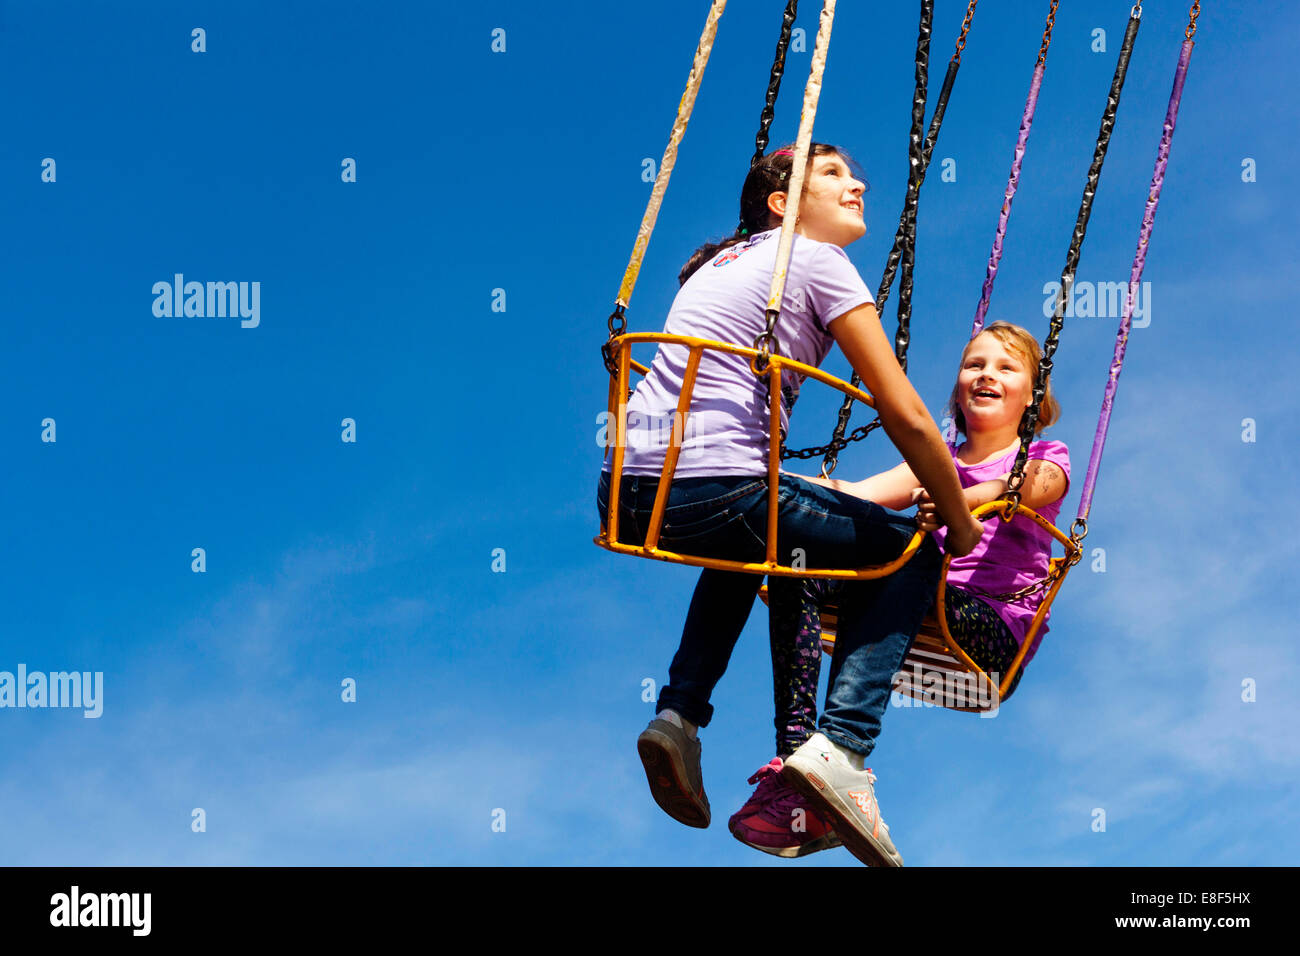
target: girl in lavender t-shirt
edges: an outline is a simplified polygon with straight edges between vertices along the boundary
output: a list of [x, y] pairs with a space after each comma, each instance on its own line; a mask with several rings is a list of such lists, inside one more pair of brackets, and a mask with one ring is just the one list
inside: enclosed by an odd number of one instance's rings
[[[760, 786], [751, 799], [731, 820], [731, 831], [744, 843], [777, 855], [797, 856], [835, 845], [818, 819], [797, 833], [790, 826], [791, 810], [803, 805], [800, 795], [779, 783], [780, 762], [810, 738], [816, 726], [816, 694], [820, 665], [820, 604], [837, 600], [840, 584], [828, 579], [770, 578], [769, 585], [778, 757], [750, 778]], [[970, 509], [1002, 496], [1019, 447], [1019, 427], [1025, 409], [1030, 403], [1040, 355], [1037, 341], [1024, 328], [997, 321], [971, 340], [965, 348], [951, 401], [956, 427], [968, 440], [949, 446]], [[1047, 575], [1053, 537], [1032, 521], [986, 521], [983, 538], [969, 554], [951, 560], [947, 579], [946, 616], [953, 638], [985, 672], [999, 680], [1019, 650], [1042, 597], [1040, 592], [1004, 601], [988, 596], [1013, 593]], [[890, 471], [856, 482], [808, 479], [898, 509], [918, 503], [918, 526], [931, 532], [942, 548], [947, 529], [940, 526], [933, 504], [905, 462]], [[1068, 486], [1070, 467], [1067, 447], [1059, 441], [1031, 441], [1021, 502], [1054, 523]], [[1039, 430], [1057, 421], [1060, 410], [1048, 387], [1040, 409]], [[1013, 691], [1047, 628], [1046, 618], [1008, 692]]]

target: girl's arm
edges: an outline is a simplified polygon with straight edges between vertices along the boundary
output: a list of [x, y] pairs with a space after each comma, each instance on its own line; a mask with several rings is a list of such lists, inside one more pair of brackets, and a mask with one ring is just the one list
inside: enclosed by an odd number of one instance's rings
[[[1021, 488], [1021, 503], [1036, 511], [1064, 496], [1067, 484], [1063, 470], [1056, 464], [1040, 459], [1032, 459], [1027, 463]], [[1002, 497], [1007, 491], [1010, 472], [998, 478], [989, 480], [964, 489], [968, 507], [972, 510], [978, 506]], [[934, 530], [942, 525], [933, 503], [921, 488], [921, 493], [918, 504], [917, 520], [922, 530]]]
[[[1037, 511], [1064, 496], [1067, 484], [1063, 470], [1057, 464], [1041, 459], [1032, 459], [1027, 462], [1021, 487], [1021, 504]], [[984, 482], [966, 489], [971, 509], [1006, 494], [1010, 472], [997, 479]], [[970, 492], [981, 489], [976, 501], [971, 499]]]
[[797, 476], [816, 484], [871, 501], [891, 510], [902, 510], [911, 506], [915, 502], [914, 490], [919, 482], [906, 461], [892, 469], [855, 482], [840, 479], [805, 476]]
[[[1063, 470], [1059, 465], [1042, 459], [1031, 459], [1027, 463], [1021, 488], [1021, 502], [1027, 507], [1038, 510], [1057, 501], [1065, 495], [1068, 483]], [[1009, 473], [1001, 478], [1004, 487], [1011, 474]]]
[[939, 513], [949, 526], [948, 550], [956, 556], [967, 554], [978, 544], [983, 532], [982, 525], [970, 516], [951, 455], [937, 428], [916, 391], [899, 366], [892, 347], [884, 333], [874, 306], [868, 302], [830, 321], [828, 328], [872, 395], [884, 430], [902, 454], [921, 485], [928, 489]]

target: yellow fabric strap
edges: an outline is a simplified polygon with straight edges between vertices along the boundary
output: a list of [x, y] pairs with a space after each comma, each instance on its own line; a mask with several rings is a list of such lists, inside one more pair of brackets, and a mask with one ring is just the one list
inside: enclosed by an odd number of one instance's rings
[[779, 309], [782, 301], [805, 174], [817, 104], [819, 98], [834, 14], [835, 0], [824, 0], [812, 60], [810, 75], [805, 88], [803, 105], [794, 154], [788, 194], [770, 290], [768, 309]]
[[717, 24], [726, 6], [726, 0], [713, 0], [696, 52], [686, 88], [681, 99], [668, 144], [661, 160], [655, 182], [618, 295], [617, 303], [625, 308], [629, 303], [669, 180], [676, 159], [678, 147], [688, 124], [716, 34]]

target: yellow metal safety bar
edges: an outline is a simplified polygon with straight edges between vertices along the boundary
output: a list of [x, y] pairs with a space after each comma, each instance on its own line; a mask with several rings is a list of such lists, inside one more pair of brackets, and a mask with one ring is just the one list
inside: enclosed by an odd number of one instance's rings
[[[1012, 510], [1005, 501], [997, 500], [978, 506], [971, 515], [981, 521], [993, 515], [1007, 522], [1015, 515], [1023, 515], [1046, 531], [1066, 548], [1064, 557], [1050, 559], [1048, 579], [1054, 579], [1038, 608], [1016, 655], [996, 690], [998, 701], [1002, 699], [1019, 671], [1045, 617], [1070, 568], [1079, 561], [1082, 552], [1078, 543], [1032, 509], [1017, 502]], [[953, 639], [948, 627], [945, 602], [948, 569], [953, 555], [945, 555], [938, 586], [935, 613], [939, 630], [950, 653], [987, 687], [993, 689], [992, 681]]]
[[[974, 675], [981, 686], [979, 693], [967, 696], [997, 706], [1005, 699], [1070, 568], [1080, 560], [1081, 549], [1078, 543], [1032, 509], [1018, 503], [1009, 509], [1005, 500], [999, 499], [979, 506], [971, 512], [980, 521], [994, 516], [1007, 522], [1019, 513], [1047, 531], [1065, 548], [1065, 556], [1051, 558], [1046, 579], [1051, 582], [1016, 654], [998, 686], [956, 642], [948, 628], [946, 610], [946, 582], [952, 555], [944, 556], [935, 606], [924, 622], [915, 642], [933, 652], [940, 647], [966, 672]], [[822, 608], [822, 628], [828, 632], [822, 635], [823, 651], [832, 652], [835, 642], [834, 631], [838, 626], [837, 608], [828, 604]], [[983, 711], [989, 706], [963, 706], [945, 702], [942, 706], [960, 711]], [[923, 671], [944, 674], [942, 670], [920, 663]], [[769, 600], [765, 586], [759, 594], [764, 601]], [[948, 695], [939, 695], [946, 702]]]
[[[612, 552], [656, 559], [672, 563], [757, 574], [853, 580], [886, 577], [908, 562], [920, 547], [927, 533], [917, 530], [899, 557], [886, 564], [853, 569], [795, 568], [777, 562], [777, 541], [780, 452], [780, 441], [769, 441], [768, 468], [768, 503], [765, 559], [762, 563], [712, 558], [679, 553], [659, 548], [659, 540], [671, 485], [680, 453], [700, 361], [706, 349], [748, 358], [752, 367], [760, 352], [756, 349], [702, 338], [658, 333], [626, 333], [611, 340], [611, 349], [617, 352], [617, 375], [611, 378], [609, 394], [609, 415], [615, 422], [615, 438], [605, 530], [594, 541], [599, 546]], [[631, 360], [632, 344], [653, 343], [687, 346], [689, 353], [685, 374], [644, 543], [638, 546], [619, 542], [618, 509], [626, 440], [628, 383], [632, 366], [645, 375], [646, 367]], [[780, 435], [780, 378], [783, 369], [817, 380], [874, 408], [873, 396], [819, 369], [777, 354], [768, 355], [768, 364], [759, 377], [768, 377], [769, 435]]]

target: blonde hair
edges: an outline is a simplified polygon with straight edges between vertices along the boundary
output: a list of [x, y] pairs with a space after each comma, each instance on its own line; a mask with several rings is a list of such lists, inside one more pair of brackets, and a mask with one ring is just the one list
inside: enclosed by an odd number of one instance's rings
[[[984, 328], [979, 334], [990, 334], [1008, 351], [1017, 356], [1027, 367], [1032, 388], [1037, 385], [1039, 364], [1042, 356], [1042, 351], [1036, 338], [1024, 328], [1004, 321], [995, 321]], [[1052, 392], [1049, 375], [1035, 428], [1035, 435], [1060, 419], [1060, 406]], [[966, 435], [966, 421], [960, 405], [959, 385], [955, 382], [949, 401], [956, 429]], [[967, 352], [978, 335], [968, 342], [963, 351], [959, 365], [964, 364]]]

